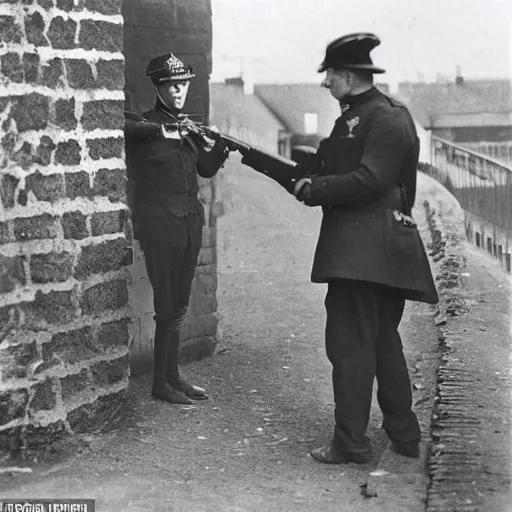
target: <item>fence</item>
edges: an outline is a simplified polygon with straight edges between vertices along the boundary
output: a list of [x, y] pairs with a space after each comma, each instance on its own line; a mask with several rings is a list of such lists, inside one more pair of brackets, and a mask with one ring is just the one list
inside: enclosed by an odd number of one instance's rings
[[465, 211], [467, 223], [466, 227], [468, 238], [478, 246], [486, 249], [500, 260], [508, 272], [511, 272], [512, 232], [512, 169], [501, 162], [468, 149], [432, 136], [431, 148], [432, 152], [432, 168], [430, 174], [447, 187], [455, 196]]
[[512, 166], [512, 141], [504, 142], [489, 142], [481, 141], [483, 142], [463, 143], [463, 147], [476, 152], [500, 161], [507, 166]]

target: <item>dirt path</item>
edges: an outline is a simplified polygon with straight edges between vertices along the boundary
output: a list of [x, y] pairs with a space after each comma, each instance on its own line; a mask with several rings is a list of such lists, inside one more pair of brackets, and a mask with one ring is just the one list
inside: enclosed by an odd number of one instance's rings
[[[152, 401], [148, 396], [150, 377], [144, 376], [133, 381], [129, 390], [131, 409], [121, 424], [109, 433], [88, 437], [86, 448], [77, 452], [75, 457], [54, 466], [37, 468], [33, 474], [3, 481], [3, 495], [14, 497], [96, 497], [98, 511], [249, 512], [255, 511], [308, 512], [370, 512], [382, 510], [378, 500], [362, 498], [359, 487], [376, 464], [385, 439], [379, 427], [381, 416], [374, 406], [369, 430], [377, 451], [374, 463], [366, 466], [325, 466], [315, 463], [308, 455], [309, 450], [331, 438], [333, 424], [333, 412], [330, 368], [325, 356], [323, 343], [325, 287], [309, 283], [310, 270], [320, 219], [320, 212], [303, 206], [267, 178], [235, 165], [226, 169], [224, 191], [227, 200], [226, 214], [219, 219], [219, 306], [221, 342], [214, 357], [185, 366], [183, 372], [208, 388], [212, 399], [192, 407], [171, 407]], [[430, 308], [419, 305], [407, 307], [402, 331], [409, 361], [420, 366], [425, 347], [436, 343]]]

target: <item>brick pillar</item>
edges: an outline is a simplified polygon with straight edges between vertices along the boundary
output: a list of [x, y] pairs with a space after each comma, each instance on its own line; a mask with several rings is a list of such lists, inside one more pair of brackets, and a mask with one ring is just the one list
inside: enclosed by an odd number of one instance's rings
[[0, 447], [14, 449], [43, 446], [47, 441], [69, 432], [85, 429], [119, 400], [128, 384], [129, 309], [126, 266], [131, 264], [131, 242], [126, 219], [123, 123], [124, 94], [123, 21], [120, 11], [121, 0], [39, 0], [35, 2], [5, 2], [0, 5], [0, 121], [2, 128], [0, 153]]

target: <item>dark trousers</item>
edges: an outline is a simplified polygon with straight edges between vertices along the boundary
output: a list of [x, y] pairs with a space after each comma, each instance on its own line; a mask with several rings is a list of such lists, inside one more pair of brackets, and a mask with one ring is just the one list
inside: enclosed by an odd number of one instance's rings
[[383, 414], [383, 425], [390, 439], [403, 442], [418, 441], [420, 437], [420, 429], [416, 416], [412, 410], [412, 394], [409, 376], [398, 328], [404, 310], [405, 300], [393, 289], [369, 282], [345, 280], [329, 281], [325, 303], [327, 315], [326, 332], [326, 351], [333, 368], [332, 374], [335, 404], [335, 426], [334, 443], [340, 450], [352, 453], [365, 454], [371, 452], [371, 443], [365, 435], [369, 419], [374, 376], [378, 383], [378, 402]]

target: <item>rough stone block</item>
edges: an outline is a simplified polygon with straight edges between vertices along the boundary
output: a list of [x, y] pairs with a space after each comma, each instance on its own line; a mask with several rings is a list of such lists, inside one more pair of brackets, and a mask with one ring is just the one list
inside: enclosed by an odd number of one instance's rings
[[118, 238], [118, 239], [106, 241], [102, 243], [87, 245], [83, 247], [76, 266], [74, 274], [77, 279], [82, 279], [90, 275], [102, 273], [110, 271], [118, 270], [123, 267], [131, 264], [133, 259], [132, 252], [130, 245], [125, 238]]
[[37, 0], [37, 3], [46, 10], [50, 10], [54, 5], [54, 4], [53, 0]]
[[20, 97], [15, 100], [11, 111], [11, 115], [17, 126], [18, 132], [22, 132], [30, 130], [41, 130], [47, 127], [49, 115], [49, 98], [38, 93], [31, 93]]
[[13, 237], [11, 235], [9, 228], [9, 223], [5, 222], [0, 222], [0, 244], [5, 244], [10, 242], [13, 241]]
[[213, 248], [209, 248], [203, 247], [200, 251], [198, 261], [198, 265], [207, 265], [211, 264], [215, 262], [215, 252]]
[[84, 130], [88, 131], [98, 129], [124, 129], [124, 101], [114, 100], [96, 100], [85, 102], [83, 106], [83, 114], [81, 120]]
[[74, 0], [56, 0], [57, 2], [57, 7], [62, 10], [68, 12], [73, 10], [74, 6]]
[[81, 171], [76, 173], [66, 173], [65, 176], [66, 192], [67, 196], [73, 199], [77, 197], [92, 197], [92, 190], [90, 186], [90, 179], [89, 174], [84, 171]]
[[85, 432], [98, 429], [98, 425], [102, 425], [108, 421], [116, 411], [122, 408], [126, 398], [126, 394], [124, 390], [116, 393], [100, 397], [92, 403], [82, 405], [68, 414], [68, 421], [71, 428], [75, 433]]
[[0, 69], [4, 77], [15, 83], [22, 83], [24, 79], [24, 72], [22, 63], [19, 54], [15, 53], [6, 53], [0, 57]]
[[127, 378], [129, 371], [129, 361], [128, 354], [124, 356], [110, 361], [102, 361], [92, 366], [91, 370], [94, 384], [101, 386], [108, 386]]
[[57, 217], [47, 214], [42, 214], [42, 215], [31, 217], [14, 219], [14, 235], [16, 240], [20, 241], [38, 239], [52, 239], [57, 237]]
[[11, 345], [0, 351], [0, 376], [3, 381], [7, 381], [11, 379], [20, 379], [27, 378], [29, 371], [29, 366], [37, 361], [38, 358], [36, 342], [32, 342], [15, 345]]
[[16, 189], [19, 183], [19, 179], [9, 174], [3, 174], [1, 178], [0, 184], [1, 184], [0, 190], [0, 194], [2, 199], [2, 203], [5, 208], [10, 208], [14, 207], [15, 203], [15, 199]]
[[5, 425], [24, 416], [28, 403], [28, 391], [25, 389], [17, 389], [15, 390], [7, 390], [0, 393], [0, 425]]
[[34, 394], [31, 401], [29, 406], [31, 412], [36, 412], [42, 410], [51, 410], [55, 408], [56, 404], [56, 396], [55, 392], [53, 388], [53, 382], [51, 379], [47, 379], [40, 383], [39, 383], [34, 386]]
[[30, 258], [30, 269], [32, 282], [37, 283], [59, 282], [63, 282], [70, 278], [72, 274], [73, 256], [67, 252], [54, 252], [47, 254], [33, 254]]
[[77, 140], [72, 139], [67, 141], [58, 143], [57, 146], [54, 159], [56, 164], [69, 165], [78, 165], [81, 161], [81, 149], [80, 145]]
[[38, 54], [34, 53], [25, 53], [23, 56], [23, 65], [24, 79], [26, 83], [36, 83], [39, 77], [39, 73], [40, 59]]
[[51, 162], [53, 151], [56, 147], [56, 146], [52, 139], [48, 135], [43, 135], [40, 139], [38, 147], [36, 148], [36, 152], [33, 158], [33, 162], [44, 166], [48, 166]]
[[92, 12], [97, 12], [101, 14], [108, 15], [117, 15], [121, 13], [121, 2], [118, 0], [85, 0], [85, 8]]
[[93, 160], [116, 158], [122, 158], [124, 154], [124, 138], [120, 137], [115, 138], [111, 137], [105, 138], [89, 139], [86, 141], [90, 156]]
[[53, 18], [48, 29], [47, 34], [53, 48], [58, 49], [70, 49], [75, 47], [75, 36], [77, 28], [77, 23], [72, 19], [65, 20], [62, 16], [58, 16]]
[[25, 285], [26, 281], [25, 277], [24, 264], [25, 256], [21, 256], [7, 257], [0, 254], [0, 293], [7, 293], [13, 291], [17, 285]]
[[74, 298], [75, 293], [74, 290], [62, 291], [52, 291], [47, 293], [37, 290], [34, 301], [24, 304], [23, 308], [26, 316], [26, 321], [29, 327], [37, 328], [44, 324], [53, 324], [57, 325], [71, 321], [75, 317], [76, 309]]
[[101, 313], [107, 310], [113, 310], [121, 308], [128, 304], [129, 296], [126, 279], [119, 279], [117, 280], [103, 282], [84, 291], [80, 303], [83, 314], [92, 315]]
[[99, 326], [96, 333], [96, 343], [107, 351], [111, 349], [115, 350], [124, 347], [128, 347], [129, 338], [128, 325], [131, 319], [127, 318], [122, 319], [106, 323]]
[[45, 426], [30, 424], [23, 428], [18, 435], [14, 432], [11, 433], [11, 450], [16, 450], [15, 446], [19, 449], [22, 443], [23, 448], [35, 451], [39, 451], [47, 449], [49, 445], [62, 439], [68, 435], [68, 431], [64, 422], [60, 420]]
[[74, 374], [61, 378], [61, 382], [62, 398], [64, 402], [67, 402], [77, 394], [85, 390], [89, 385], [89, 379], [87, 370], [83, 369], [78, 373]]
[[26, 16], [25, 21], [25, 31], [28, 43], [37, 46], [48, 46], [48, 41], [44, 35], [45, 27], [45, 23], [43, 17], [38, 11]]
[[119, 52], [123, 52], [123, 28], [121, 24], [95, 20], [82, 20], [80, 25], [79, 42], [80, 47], [86, 50], [92, 50], [94, 49], [102, 51]]
[[34, 159], [34, 153], [32, 145], [27, 141], [25, 141], [19, 150], [15, 152], [11, 155], [11, 161], [16, 162], [23, 170], [28, 170], [32, 164]]
[[85, 238], [89, 236], [89, 232], [87, 226], [86, 220], [86, 216], [77, 210], [73, 212], [67, 212], [63, 214], [61, 222], [64, 234], [64, 239], [73, 239], [80, 240]]
[[93, 185], [93, 191], [94, 195], [103, 196], [107, 196], [111, 202], [126, 202], [127, 192], [127, 182], [126, 171], [123, 169], [101, 169], [95, 174]]
[[91, 227], [93, 236], [99, 236], [105, 234], [115, 233], [123, 231], [126, 219], [126, 210], [118, 210], [116, 211], [95, 213], [91, 217]]
[[95, 87], [95, 80], [93, 76], [90, 64], [84, 59], [67, 59], [64, 61], [67, 72], [67, 80], [70, 87], [78, 89], [90, 89]]
[[96, 83], [97, 87], [104, 88], [111, 90], [122, 90], [124, 87], [124, 60], [115, 60], [99, 60], [96, 66], [97, 72], [97, 79]]
[[55, 357], [67, 364], [73, 364], [84, 361], [96, 356], [101, 352], [101, 348], [94, 343], [93, 332], [91, 326], [87, 326], [79, 329], [63, 332], [55, 334], [49, 342], [43, 344], [43, 357], [45, 361], [50, 361]]
[[50, 88], [54, 89], [63, 82], [64, 78], [64, 66], [61, 58], [55, 58], [50, 60], [46, 66], [42, 67], [39, 80], [39, 84]]
[[15, 19], [13, 16], [5, 15], [0, 15], [0, 43], [21, 43], [22, 33], [21, 27], [17, 24]]
[[25, 189], [27, 192], [31, 191], [39, 201], [43, 201], [54, 202], [64, 196], [64, 178], [61, 174], [45, 175], [39, 172], [28, 175], [25, 181]]
[[55, 124], [61, 128], [67, 131], [74, 130], [77, 126], [78, 122], [76, 118], [75, 111], [75, 98], [69, 99], [58, 99], [55, 103]]

